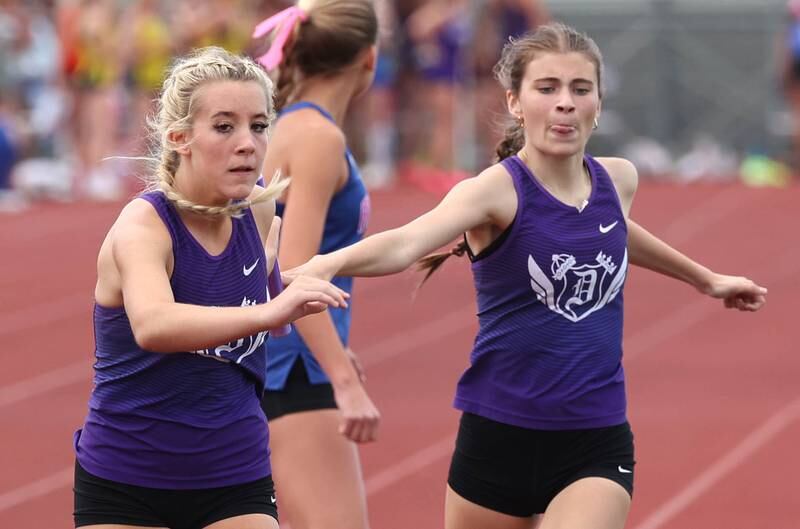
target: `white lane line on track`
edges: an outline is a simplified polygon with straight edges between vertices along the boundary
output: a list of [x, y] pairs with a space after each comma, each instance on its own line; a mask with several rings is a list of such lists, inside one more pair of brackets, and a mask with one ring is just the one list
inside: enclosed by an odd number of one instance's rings
[[51, 493], [72, 485], [74, 472], [74, 467], [70, 466], [37, 481], [18, 487], [0, 495], [0, 512], [10, 509], [28, 501], [32, 500]]
[[[408, 333], [404, 332], [396, 334], [370, 348], [376, 352], [371, 354], [365, 352], [365, 366], [371, 366], [410, 350], [418, 344], [408, 347], [411, 336], [422, 343], [468, 327], [472, 321], [465, 321], [467, 315], [474, 315], [474, 309], [470, 309], [446, 315]], [[666, 319], [666, 323], [657, 322], [634, 334], [629, 340], [636, 354], [625, 353], [627, 361], [652, 346], [699, 322], [713, 312], [710, 308], [720, 309], [704, 299], [692, 303], [674, 316]], [[412, 454], [399, 463], [381, 471], [366, 480], [367, 494], [374, 494], [413, 473], [402, 469], [401, 465], [408, 467], [413, 466], [418, 471], [449, 453], [453, 445], [454, 436], [450, 436]], [[0, 495], [0, 512], [71, 484], [73, 470], [71, 466], [45, 478]], [[684, 243], [700, 231], [702, 227], [720, 220], [734, 210], [728, 200], [734, 194], [723, 191], [713, 196], [711, 202], [716, 213], [709, 216], [707, 207], [702, 208], [704, 222], [688, 222], [685, 215], [668, 226], [664, 232], [679, 242]], [[786, 259], [778, 272], [778, 278], [773, 279], [773, 284], [785, 278], [796, 270], [795, 263], [791, 263]], [[16, 390], [20, 395], [25, 383], [35, 381], [35, 377], [11, 386], [21, 386]], [[86, 366], [74, 364], [61, 370], [80, 369], [86, 371]], [[0, 324], [0, 334], [15, 330]], [[747, 457], [767, 441], [763, 441], [748, 452]], [[740, 447], [761, 431], [762, 427], [745, 440]], [[2, 397], [6, 388], [0, 388], [0, 408], [3, 404]], [[641, 525], [634, 529], [655, 529], [648, 526]], [[79, 379], [57, 387], [81, 381], [82, 377], [75, 375]], [[35, 391], [22, 398], [35, 395]], [[798, 409], [799, 399], [794, 404]], [[23, 399], [15, 397], [15, 402]], [[781, 428], [773, 436], [780, 432]]]
[[[474, 309], [468, 308], [446, 314], [415, 328], [398, 332], [370, 346], [361, 353], [364, 359], [363, 363], [365, 367], [371, 367], [419, 347], [434, 340], [468, 328], [473, 324]], [[55, 390], [75, 384], [90, 380], [92, 374], [91, 365], [82, 361], [51, 370], [21, 381], [0, 387], [0, 408]]]
[[452, 452], [455, 441], [455, 435], [451, 434], [434, 443], [416, 451], [392, 465], [367, 478], [365, 484], [367, 496], [378, 493], [384, 489], [420, 471], [431, 464], [447, 456]]
[[91, 314], [91, 305], [92, 301], [91, 294], [81, 293], [73, 293], [56, 299], [13, 311], [9, 314], [4, 314], [0, 320], [0, 336], [27, 331], [42, 327], [46, 327], [52, 324], [75, 315], [79, 310], [85, 310], [87, 314]]
[[739, 444], [698, 475], [689, 483], [677, 493], [660, 506], [643, 521], [633, 529], [658, 529], [680, 514], [696, 500], [738, 467], [749, 459], [766, 444], [779, 435], [790, 425], [800, 417], [800, 398], [796, 398], [747, 435]]
[[92, 369], [91, 364], [84, 362], [77, 362], [67, 366], [49, 371], [10, 385], [0, 387], [0, 408], [14, 404], [24, 400], [68, 386], [90, 380], [92, 375]]

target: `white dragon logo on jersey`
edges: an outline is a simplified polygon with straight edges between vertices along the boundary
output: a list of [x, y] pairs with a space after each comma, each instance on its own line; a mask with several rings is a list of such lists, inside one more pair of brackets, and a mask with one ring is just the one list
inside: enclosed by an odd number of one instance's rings
[[536, 262], [531, 254], [528, 259], [528, 268], [531, 279], [531, 286], [540, 301], [554, 312], [573, 322], [577, 322], [603, 307], [617, 296], [623, 285], [627, 269], [627, 249], [618, 268], [613, 262], [612, 258], [601, 251], [596, 257], [594, 263], [578, 264], [574, 256], [569, 254], [553, 254], [550, 270], [552, 282]]

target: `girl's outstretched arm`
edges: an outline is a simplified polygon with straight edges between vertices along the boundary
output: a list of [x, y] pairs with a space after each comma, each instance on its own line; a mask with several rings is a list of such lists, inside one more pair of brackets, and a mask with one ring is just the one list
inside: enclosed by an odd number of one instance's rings
[[628, 227], [628, 254], [630, 263], [685, 282], [693, 286], [700, 292], [724, 300], [725, 307], [748, 311], [756, 311], [765, 303], [767, 290], [745, 277], [723, 275], [715, 273], [676, 250], [647, 231], [628, 217], [638, 185], [638, 175], [636, 169], [630, 161], [619, 158], [598, 158], [607, 170], [614, 183]]
[[630, 263], [682, 281], [691, 285], [704, 294], [723, 300], [726, 307], [746, 311], [757, 311], [766, 301], [767, 289], [744, 277], [718, 274], [696, 262], [668, 245], [650, 233], [631, 219], [627, 219], [628, 227], [628, 247]]
[[456, 185], [434, 209], [403, 226], [373, 235], [355, 244], [332, 253], [315, 257], [307, 263], [288, 272], [288, 276], [307, 275], [328, 279], [334, 275], [347, 276], [378, 276], [394, 274], [405, 270], [421, 258], [455, 239], [466, 231], [485, 224], [501, 224], [498, 219], [516, 211], [516, 198], [510, 176], [501, 165], [494, 165], [476, 177], [465, 180]]

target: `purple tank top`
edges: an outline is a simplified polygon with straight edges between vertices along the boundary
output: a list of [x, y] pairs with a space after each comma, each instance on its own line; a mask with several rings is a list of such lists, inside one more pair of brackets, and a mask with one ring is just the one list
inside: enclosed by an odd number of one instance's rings
[[626, 403], [622, 359], [623, 289], [627, 268], [627, 225], [613, 184], [606, 170], [589, 155], [585, 160], [593, 183], [590, 198], [582, 211], [556, 200], [536, 179], [516, 155], [501, 162], [512, 177], [518, 199], [516, 217], [504, 234], [478, 256], [471, 256], [478, 306], [479, 329], [471, 356], [471, 364], [459, 381], [455, 402], [456, 408], [505, 423], [533, 429], [557, 430], [593, 428], [622, 424], [626, 419]]
[[[85, 425], [74, 435], [77, 460], [90, 473], [103, 478], [128, 484], [154, 488], [177, 489], [213, 488], [250, 482], [270, 475], [267, 422], [259, 404], [264, 382], [266, 352], [264, 332], [206, 350], [163, 354], [145, 351], [136, 344], [124, 308], [110, 308], [94, 304], [95, 351], [94, 384]], [[176, 302], [208, 306], [244, 306], [268, 302], [264, 248], [252, 212], [246, 209], [241, 218], [234, 218], [229, 244], [220, 255], [211, 256], [189, 232], [172, 205], [161, 192], [150, 192], [140, 196], [153, 205], [171, 234], [175, 267], [170, 282]]]

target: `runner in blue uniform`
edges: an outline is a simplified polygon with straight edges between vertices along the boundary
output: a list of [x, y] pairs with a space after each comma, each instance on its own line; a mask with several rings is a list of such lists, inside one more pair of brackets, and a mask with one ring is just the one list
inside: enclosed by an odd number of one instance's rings
[[561, 24], [552, 24], [507, 44], [495, 73], [506, 91], [508, 109], [515, 121], [497, 150], [499, 163], [456, 186], [435, 209], [402, 227], [370, 237], [348, 248], [315, 258], [290, 274], [328, 278], [334, 275], [375, 276], [401, 272], [423, 256], [464, 233], [464, 240], [450, 252], [427, 257], [421, 263], [433, 272], [450, 254], [468, 254], [472, 262], [480, 325], [468, 367], [458, 384], [454, 406], [463, 412], [448, 480], [445, 528], [450, 529], [519, 528], [622, 529], [630, 507], [635, 465], [633, 435], [627, 420], [622, 352], [623, 286], [630, 263], [685, 281], [705, 294], [724, 300], [725, 306], [747, 311], [758, 310], [765, 301], [766, 290], [746, 278], [716, 274], [656, 239], [628, 217], [639, 177], [631, 162], [617, 158], [592, 158], [584, 150], [601, 112], [602, 61], [599, 49], [589, 37]]
[[[255, 35], [273, 34], [272, 46], [260, 60], [269, 70], [278, 69], [276, 105], [279, 115], [263, 167], [263, 175], [270, 175], [279, 170], [293, 181], [286, 196], [279, 200], [277, 211], [283, 220], [279, 251], [282, 268], [299, 265], [318, 253], [331, 252], [361, 240], [370, 214], [369, 197], [342, 129], [347, 109], [364, 101], [356, 99], [368, 89], [375, 77], [378, 22], [371, 0], [316, 0], [300, 2], [258, 25]], [[365, 390], [349, 344], [350, 306], [311, 316], [295, 324], [294, 332], [270, 342], [263, 408], [270, 422], [273, 474], [280, 496], [281, 510], [294, 529], [365, 529], [369, 526], [363, 480], [356, 443], [374, 441], [380, 416]], [[339, 277], [331, 281], [349, 294], [352, 290], [353, 278]]]

